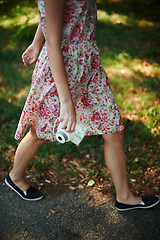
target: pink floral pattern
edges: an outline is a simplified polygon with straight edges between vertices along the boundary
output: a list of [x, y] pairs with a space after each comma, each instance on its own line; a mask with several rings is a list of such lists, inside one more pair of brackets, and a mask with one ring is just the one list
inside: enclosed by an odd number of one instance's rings
[[[120, 131], [124, 128], [118, 107], [110, 86], [107, 75], [101, 63], [99, 52], [96, 42], [95, 35], [97, 12], [96, 0], [66, 0], [63, 31], [63, 35], [61, 43], [61, 48], [63, 52], [66, 71], [67, 72], [68, 82], [72, 95], [78, 119], [87, 126], [88, 130], [86, 135], [94, 135], [111, 133]], [[23, 110], [20, 119], [15, 135], [15, 139], [20, 140], [24, 135], [29, 126], [34, 125], [39, 138], [47, 140], [52, 142], [56, 141], [54, 136], [54, 132], [58, 124], [58, 119], [60, 112], [60, 103], [57, 90], [52, 75], [48, 59], [46, 43], [45, 42], [36, 63], [32, 78], [32, 85]], [[38, 5], [42, 30], [45, 37], [45, 11], [44, 0], [39, 0]]]

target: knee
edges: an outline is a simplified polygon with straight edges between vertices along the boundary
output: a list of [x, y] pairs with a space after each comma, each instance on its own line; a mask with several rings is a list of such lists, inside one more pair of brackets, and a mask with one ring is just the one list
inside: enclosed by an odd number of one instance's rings
[[38, 138], [37, 133], [36, 135], [36, 131], [34, 127], [34, 126], [31, 127], [29, 132], [32, 138], [33, 139], [35, 140], [33, 141], [40, 145], [43, 145], [46, 141], [43, 139]]
[[103, 138], [106, 143], [112, 143], [110, 144], [118, 142], [123, 142], [124, 136], [124, 130], [114, 133], [106, 134], [102, 135]]

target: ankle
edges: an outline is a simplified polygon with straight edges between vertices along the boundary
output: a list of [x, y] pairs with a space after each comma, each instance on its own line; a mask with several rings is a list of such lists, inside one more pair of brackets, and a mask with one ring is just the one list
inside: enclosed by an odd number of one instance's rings
[[117, 198], [116, 198], [118, 202], [126, 204], [138, 204], [142, 201], [142, 197], [134, 196], [131, 192], [127, 195], [117, 196]]
[[122, 193], [124, 194], [121, 193], [116, 195], [116, 200], [119, 202], [123, 202], [121, 203], [126, 202], [129, 200], [129, 199], [133, 197], [133, 194], [129, 191], [127, 192]]
[[24, 181], [25, 179], [23, 175], [17, 174], [18, 173], [13, 171], [15, 170], [12, 169], [9, 174], [10, 177], [13, 182], [15, 182]]
[[9, 175], [13, 183], [19, 188], [23, 191], [26, 191], [29, 187], [30, 186], [26, 181], [24, 177], [25, 176], [20, 176], [16, 174], [12, 171], [9, 173]]

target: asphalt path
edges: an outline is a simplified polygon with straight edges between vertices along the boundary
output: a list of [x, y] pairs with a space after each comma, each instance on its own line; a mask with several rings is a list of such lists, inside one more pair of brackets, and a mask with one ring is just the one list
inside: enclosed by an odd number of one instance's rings
[[42, 190], [45, 194], [45, 197], [41, 201], [32, 202], [24, 201], [3, 182], [0, 182], [0, 240], [79, 240], [141, 240], [160, 240], [160, 205], [148, 210], [134, 210], [121, 213], [114, 209], [114, 201], [110, 201], [97, 207], [95, 199], [92, 198], [92, 192], [88, 193], [85, 189], [80, 189], [72, 190], [66, 187], [54, 187], [47, 191], [42, 188]]

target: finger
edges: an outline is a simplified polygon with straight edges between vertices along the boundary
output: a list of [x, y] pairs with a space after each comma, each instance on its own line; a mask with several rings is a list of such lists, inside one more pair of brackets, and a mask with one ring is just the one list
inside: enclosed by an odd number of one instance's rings
[[22, 55], [22, 58], [25, 59], [28, 57], [27, 51], [26, 53], [25, 51]]
[[26, 54], [26, 53], [25, 51], [22, 55], [22, 58], [24, 58]]
[[30, 65], [31, 63], [33, 58], [30, 58], [28, 62]]
[[25, 60], [23, 60], [23, 64], [26, 66], [28, 66], [28, 65]]
[[28, 55], [26, 58], [26, 59], [29, 63], [30, 58]]
[[25, 66], [28, 66], [28, 62], [26, 60], [24, 63]]
[[66, 130], [67, 132], [71, 132], [72, 122], [73, 121], [68, 121]]
[[28, 56], [25, 60], [25, 61], [28, 66], [30, 62], [30, 58]]
[[62, 122], [64, 120], [63, 117], [60, 116], [59, 118], [59, 122]]
[[30, 64], [34, 63], [35, 59], [33, 57], [30, 61]]
[[77, 122], [73, 122], [71, 128], [72, 133], [75, 129], [76, 123]]
[[26, 59], [27, 58], [23, 56], [22, 59], [22, 61], [25, 61]]
[[25, 64], [27, 62], [27, 58], [25, 57], [23, 57], [22, 60]]
[[61, 127], [62, 129], [66, 129], [67, 123], [68, 122], [63, 120], [61, 123]]

